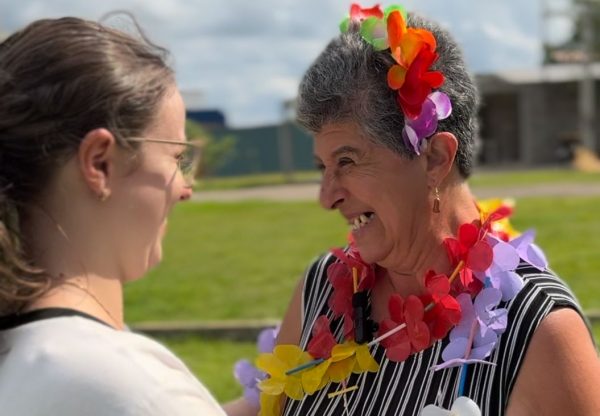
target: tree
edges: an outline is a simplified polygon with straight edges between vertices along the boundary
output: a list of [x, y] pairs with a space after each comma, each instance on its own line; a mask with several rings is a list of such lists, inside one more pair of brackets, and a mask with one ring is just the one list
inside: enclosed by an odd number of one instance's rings
[[[573, 34], [568, 40], [561, 44], [557, 45], [544, 44], [544, 63], [549, 63], [582, 62], [586, 60], [586, 52], [589, 47], [590, 53], [591, 61], [600, 61], [600, 0], [570, 0], [571, 6], [566, 10], [549, 10], [545, 18], [559, 17], [570, 19], [573, 27]], [[588, 23], [591, 27], [591, 39], [590, 46], [586, 44], [585, 28]]]
[[233, 157], [235, 153], [236, 139], [232, 136], [227, 136], [217, 139], [211, 136], [198, 122], [188, 119], [186, 122], [186, 136], [190, 142], [195, 142], [202, 147], [202, 155], [198, 165], [195, 169], [195, 177], [199, 178], [203, 176], [211, 176], [221, 166]]

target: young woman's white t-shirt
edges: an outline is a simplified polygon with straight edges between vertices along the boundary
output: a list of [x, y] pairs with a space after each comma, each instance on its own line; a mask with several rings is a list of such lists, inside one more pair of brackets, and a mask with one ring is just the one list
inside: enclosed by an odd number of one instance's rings
[[89, 317], [74, 311], [53, 309], [55, 316], [33, 319], [27, 322], [2, 328], [0, 317], [0, 415], [5, 416], [179, 416], [185, 415], [224, 416], [224, 412], [208, 391], [176, 356], [162, 345], [144, 336], [124, 331], [117, 331]]

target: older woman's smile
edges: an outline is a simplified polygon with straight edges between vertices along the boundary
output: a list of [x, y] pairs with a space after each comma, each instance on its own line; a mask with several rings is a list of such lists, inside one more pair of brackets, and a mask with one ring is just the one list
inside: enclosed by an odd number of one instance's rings
[[349, 223], [350, 224], [353, 231], [357, 231], [367, 226], [370, 222], [375, 216], [375, 213], [371, 212], [366, 212], [364, 213], [359, 215], [350, 220]]

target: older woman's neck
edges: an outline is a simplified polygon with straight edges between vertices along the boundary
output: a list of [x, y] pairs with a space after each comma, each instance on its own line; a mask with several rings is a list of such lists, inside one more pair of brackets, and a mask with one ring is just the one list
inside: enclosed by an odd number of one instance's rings
[[475, 197], [472, 193], [468, 184], [464, 181], [457, 181], [447, 186], [440, 196], [440, 213], [432, 218], [432, 223], [438, 230], [439, 238], [456, 237], [459, 227], [463, 224], [468, 223], [479, 222], [480, 218], [479, 212], [476, 205]]
[[449, 237], [456, 237], [458, 229], [462, 224], [475, 222], [479, 220], [479, 213], [476, 206], [474, 197], [467, 184], [462, 181], [457, 181], [440, 190], [440, 213], [430, 213], [430, 224], [424, 225], [414, 240], [410, 252], [402, 256], [401, 264], [395, 264], [383, 265], [386, 269], [379, 272], [387, 275], [394, 290], [404, 296], [412, 294], [421, 294], [424, 290], [424, 277], [429, 270], [450, 275], [453, 271], [443, 241]]

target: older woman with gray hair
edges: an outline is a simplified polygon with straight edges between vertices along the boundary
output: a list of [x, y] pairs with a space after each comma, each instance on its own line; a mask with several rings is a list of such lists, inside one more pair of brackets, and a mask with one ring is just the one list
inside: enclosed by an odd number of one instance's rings
[[292, 299], [273, 353], [260, 355], [256, 365], [268, 375], [259, 383], [261, 414], [308, 415], [507, 415], [600, 414], [600, 398], [595, 390], [600, 383], [600, 366], [593, 342], [576, 299], [565, 284], [549, 270], [544, 254], [527, 231], [519, 236], [507, 225], [511, 207], [477, 203], [466, 182], [472, 172], [477, 130], [477, 92], [455, 41], [437, 24], [407, 13], [399, 6], [365, 9], [353, 4], [349, 18], [341, 24], [342, 33], [329, 44], [304, 75], [298, 95], [298, 121], [314, 135], [315, 160], [323, 174], [319, 201], [326, 210], [337, 210], [349, 223], [351, 234], [349, 246], [318, 258], [309, 268]]

